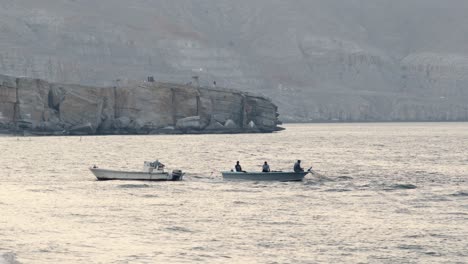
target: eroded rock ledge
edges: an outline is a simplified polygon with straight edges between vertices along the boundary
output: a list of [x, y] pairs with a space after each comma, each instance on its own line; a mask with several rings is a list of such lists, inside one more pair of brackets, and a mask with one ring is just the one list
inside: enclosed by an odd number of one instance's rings
[[7, 133], [26, 131], [35, 134], [53, 135], [70, 134], [74, 135], [101, 134], [159, 134], [182, 133], [218, 133], [271, 132], [280, 130], [276, 105], [267, 98], [230, 89], [200, 87], [168, 83], [147, 82], [119, 87], [95, 87], [67, 84], [50, 83], [40, 79], [20, 78], [0, 75], [0, 131]]

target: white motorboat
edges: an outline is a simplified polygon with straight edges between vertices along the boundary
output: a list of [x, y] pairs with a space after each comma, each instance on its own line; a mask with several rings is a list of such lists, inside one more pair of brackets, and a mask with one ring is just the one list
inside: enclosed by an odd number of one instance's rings
[[180, 170], [174, 170], [170, 173], [164, 170], [164, 165], [157, 160], [153, 162], [144, 161], [143, 171], [124, 171], [105, 169], [101, 169], [94, 165], [93, 167], [89, 168], [98, 180], [134, 180], [157, 181], [175, 181], [182, 180], [184, 173]]

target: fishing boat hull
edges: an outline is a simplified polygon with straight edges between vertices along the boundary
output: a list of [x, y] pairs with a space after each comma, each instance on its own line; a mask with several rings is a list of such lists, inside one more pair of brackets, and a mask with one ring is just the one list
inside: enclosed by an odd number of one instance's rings
[[175, 181], [182, 180], [184, 174], [174, 173], [162, 172], [158, 171], [154, 172], [147, 172], [125, 171], [120, 171], [104, 169], [96, 168], [90, 168], [91, 172], [95, 175], [98, 180], [132, 180], [155, 181]]
[[262, 181], [279, 181], [283, 182], [292, 181], [302, 181], [309, 172], [298, 172], [300, 173], [293, 172], [236, 172], [226, 171], [222, 173], [223, 179], [228, 180], [239, 180]]

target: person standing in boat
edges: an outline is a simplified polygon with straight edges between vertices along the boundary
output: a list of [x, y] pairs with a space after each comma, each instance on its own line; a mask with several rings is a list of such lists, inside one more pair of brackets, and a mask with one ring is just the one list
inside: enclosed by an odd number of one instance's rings
[[297, 160], [297, 161], [294, 165], [294, 172], [298, 173], [299, 172], [304, 172], [304, 169], [302, 168], [300, 162], [301, 164], [301, 160]]
[[152, 163], [150, 163], [150, 167], [151, 165], [152, 167], [157, 169], [160, 170], [164, 169], [165, 165], [160, 162], [158, 161], [160, 160], [156, 160]]
[[270, 172], [270, 168], [267, 162], [268, 161], [265, 161], [262, 167], [262, 172]]
[[242, 169], [241, 165], [240, 165], [239, 161], [237, 161], [235, 167], [236, 172], [243, 172]]

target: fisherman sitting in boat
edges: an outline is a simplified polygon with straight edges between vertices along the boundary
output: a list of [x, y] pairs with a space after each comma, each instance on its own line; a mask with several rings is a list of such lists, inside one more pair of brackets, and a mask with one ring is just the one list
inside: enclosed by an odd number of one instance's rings
[[299, 172], [304, 172], [304, 169], [301, 167], [300, 162], [301, 164], [301, 160], [297, 160], [297, 161], [294, 165], [294, 172], [298, 173]]
[[267, 162], [268, 161], [265, 161], [262, 167], [262, 172], [270, 172], [270, 168]]
[[235, 167], [236, 172], [243, 172], [240, 164], [239, 161], [237, 161]]

